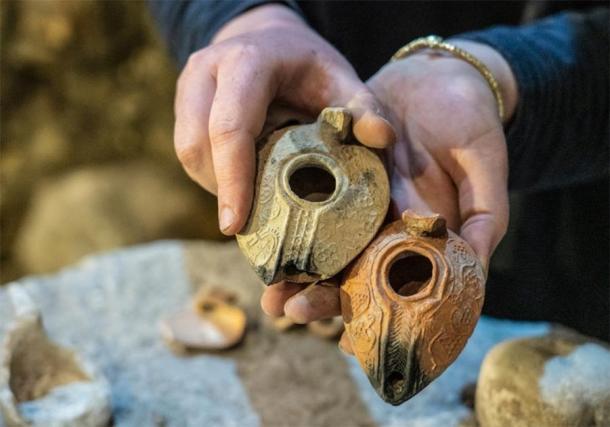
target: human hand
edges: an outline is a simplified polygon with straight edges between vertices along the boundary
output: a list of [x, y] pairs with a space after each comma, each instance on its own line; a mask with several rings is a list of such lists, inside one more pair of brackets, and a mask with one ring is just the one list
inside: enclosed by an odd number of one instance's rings
[[[430, 51], [417, 53], [405, 59], [388, 64], [369, 80], [368, 84], [386, 107], [398, 132], [398, 143], [388, 151], [392, 196], [397, 214], [408, 208], [424, 213], [431, 212], [439, 213], [447, 219], [448, 227], [457, 232], [471, 245], [486, 269], [491, 255], [506, 232], [509, 214], [507, 181], [508, 163], [505, 139], [495, 99], [487, 82], [476, 68], [459, 58]], [[505, 103], [507, 121], [515, 110], [517, 96], [516, 84], [510, 68], [501, 55], [488, 46], [468, 41], [455, 41], [454, 44], [473, 54], [489, 67], [499, 83]]]
[[[388, 64], [369, 80], [368, 84], [385, 107], [397, 132], [397, 143], [387, 150], [393, 202], [396, 216], [408, 207], [422, 213], [432, 212], [439, 213], [447, 219], [448, 226], [469, 242], [486, 268], [491, 254], [505, 233], [508, 221], [508, 202], [507, 185], [508, 163], [503, 129], [499, 117], [495, 99], [486, 81], [474, 67], [460, 59], [435, 53], [421, 52], [407, 58]], [[282, 288], [268, 288], [263, 298], [263, 306], [268, 313], [279, 314], [283, 303], [283, 312], [303, 323], [339, 314], [338, 288], [314, 285], [295, 296], [298, 285], [284, 284]], [[453, 42], [473, 54], [487, 65], [499, 82], [504, 100], [507, 121], [513, 113], [517, 97], [516, 84], [509, 66], [499, 54], [489, 47], [475, 43], [457, 41]]]
[[251, 207], [255, 174], [255, 138], [261, 133], [271, 106], [276, 105], [314, 117], [326, 106], [344, 106], [350, 110], [354, 119], [353, 130], [357, 139], [365, 145], [380, 148], [394, 142], [394, 133], [390, 125], [380, 114], [381, 109], [367, 86], [360, 81], [352, 67], [336, 50], [313, 31], [289, 8], [279, 5], [263, 5], [244, 13], [221, 28], [210, 46], [192, 54], [178, 80], [175, 104], [175, 147], [178, 157], [189, 176], [207, 190], [218, 195], [220, 229], [227, 235], [238, 233], [245, 223]]

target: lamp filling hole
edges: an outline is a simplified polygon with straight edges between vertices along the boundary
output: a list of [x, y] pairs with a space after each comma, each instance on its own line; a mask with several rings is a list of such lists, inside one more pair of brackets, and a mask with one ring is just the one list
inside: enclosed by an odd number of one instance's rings
[[413, 252], [407, 251], [398, 256], [393, 262], [390, 268], [388, 277], [389, 283], [393, 290], [398, 294], [402, 296], [409, 296], [414, 295], [422, 290], [432, 277], [432, 265], [429, 259], [424, 256]]
[[289, 185], [291, 190], [301, 199], [312, 202], [320, 202], [328, 200], [335, 190], [336, 181], [333, 175], [321, 167], [312, 166], [308, 166], [295, 170], [289, 178]]

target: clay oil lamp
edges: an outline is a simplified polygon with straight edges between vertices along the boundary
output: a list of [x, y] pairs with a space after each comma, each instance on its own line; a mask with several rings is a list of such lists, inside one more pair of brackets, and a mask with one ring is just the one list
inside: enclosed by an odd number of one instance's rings
[[479, 260], [466, 242], [446, 228], [445, 220], [437, 215], [424, 217], [406, 210], [401, 219], [386, 226], [359, 257], [347, 269], [340, 290], [342, 312], [348, 337], [354, 354], [377, 392], [387, 402], [397, 405], [414, 396], [442, 373], [456, 358], [464, 347], [479, 318], [484, 298], [485, 274]]
[[351, 132], [351, 117], [347, 110], [339, 108], [325, 108], [315, 123], [285, 127], [262, 139], [257, 145], [257, 173], [253, 205], [248, 223], [237, 237], [238, 244], [256, 273], [267, 284], [285, 280], [302, 283], [326, 279], [337, 274], [362, 251], [375, 235], [382, 224], [389, 204], [389, 183], [383, 164], [373, 151], [357, 143]]

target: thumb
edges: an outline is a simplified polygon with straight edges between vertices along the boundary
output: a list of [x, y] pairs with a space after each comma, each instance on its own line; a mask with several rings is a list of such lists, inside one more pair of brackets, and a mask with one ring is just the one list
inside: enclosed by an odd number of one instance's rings
[[353, 116], [353, 131], [355, 136], [359, 142], [372, 148], [384, 148], [394, 143], [396, 138], [396, 134], [390, 122], [386, 119], [386, 115], [382, 106], [370, 89], [362, 82], [357, 77], [354, 72], [354, 75], [340, 81], [337, 86], [329, 102], [330, 105], [347, 107]]
[[508, 187], [507, 189], [508, 163], [502, 127], [498, 126], [491, 131], [485, 133], [474, 142], [472, 148], [462, 150], [457, 157], [457, 166], [452, 170], [453, 178], [459, 193], [459, 204], [462, 223], [460, 234], [472, 247], [487, 270], [490, 257], [506, 232], [509, 218]]
[[[483, 265], [485, 272], [488, 271], [490, 257], [500, 240], [503, 234], [502, 228], [498, 226], [497, 221], [488, 213], [480, 213], [470, 217], [462, 226], [460, 232], [461, 237], [469, 243]], [[501, 231], [497, 231], [499, 227]]]

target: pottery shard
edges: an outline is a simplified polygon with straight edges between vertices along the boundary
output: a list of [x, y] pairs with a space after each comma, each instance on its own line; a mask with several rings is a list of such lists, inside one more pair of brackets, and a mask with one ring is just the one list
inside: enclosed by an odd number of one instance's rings
[[194, 297], [191, 305], [178, 312], [173, 314], [162, 320], [160, 327], [162, 336], [171, 347], [180, 352], [191, 350], [223, 350], [234, 346], [242, 340], [246, 329], [246, 316], [243, 310], [235, 305], [235, 295], [221, 289], [214, 289], [210, 290], [202, 289]]
[[331, 277], [338, 273], [365, 248], [381, 226], [389, 204], [389, 183], [383, 164], [375, 153], [357, 143], [351, 134], [351, 117], [346, 109], [326, 108], [320, 115], [316, 123], [282, 128], [257, 144], [257, 174], [253, 207], [247, 225], [237, 237], [240, 248], [259, 277], [267, 284], [283, 280], [298, 282], [310, 282]]
[[17, 317], [11, 326], [2, 347], [2, 363], [0, 367], [0, 412], [8, 426], [105, 427], [110, 420], [110, 388], [105, 379], [86, 361], [73, 351], [58, 345], [49, 340], [44, 331], [40, 314], [25, 291], [15, 285], [9, 289]]
[[605, 345], [591, 341], [585, 337], [573, 335], [566, 336], [550, 335], [541, 337], [513, 340], [499, 344], [487, 354], [481, 368], [476, 391], [475, 407], [478, 421], [482, 427], [509, 427], [531, 426], [544, 427], [567, 426], [610, 426], [610, 351]]
[[340, 291], [341, 307], [347, 335], [355, 355], [378, 394], [387, 402], [397, 405], [412, 397], [442, 373], [457, 357], [463, 349], [479, 318], [483, 302], [485, 275], [477, 257], [465, 241], [446, 229], [445, 220], [438, 215], [421, 216], [407, 210], [401, 219], [387, 226], [346, 271]]

